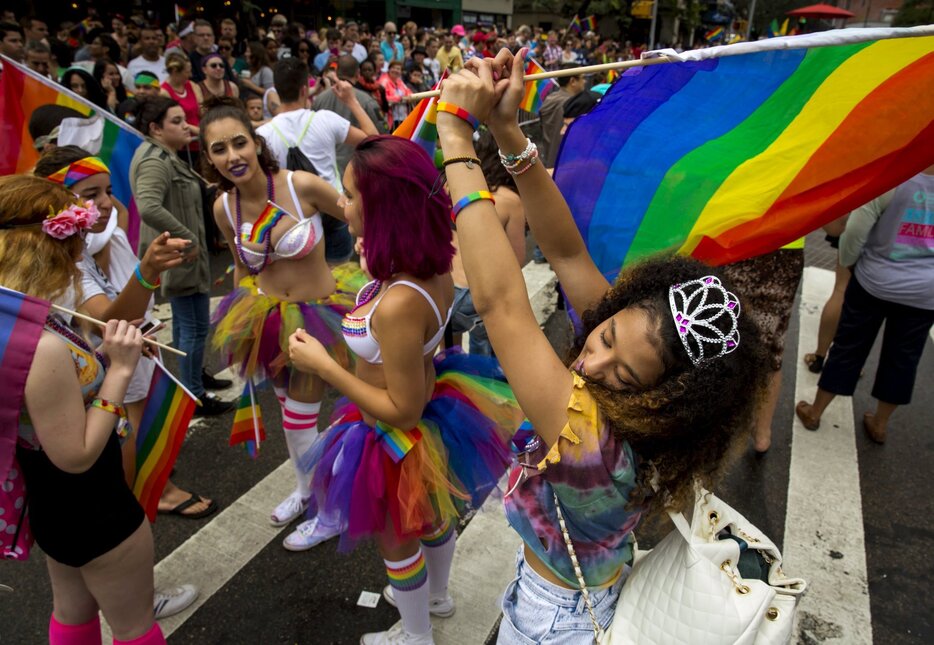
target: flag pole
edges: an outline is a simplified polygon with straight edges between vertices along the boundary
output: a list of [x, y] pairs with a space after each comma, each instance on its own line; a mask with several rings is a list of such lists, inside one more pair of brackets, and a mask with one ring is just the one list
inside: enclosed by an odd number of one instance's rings
[[199, 407], [203, 405], [200, 399], [190, 392], [190, 390], [183, 385], [178, 378], [173, 375], [157, 357], [152, 357], [151, 360], [177, 385], [189, 396], [196, 402]]
[[259, 427], [257, 417], [254, 394], [253, 380], [251, 376], [248, 381], [249, 393], [250, 393], [251, 415], [253, 423], [257, 455], [261, 444]]
[[[573, 68], [556, 70], [527, 75], [523, 78], [526, 82], [562, 77], [576, 76], [612, 70], [674, 62], [675, 60], [663, 55], [659, 57], [629, 61], [620, 61]], [[405, 100], [414, 102], [422, 99], [440, 96], [440, 90], [433, 90], [409, 95]]]
[[[106, 323], [97, 319], [64, 307], [51, 303], [52, 308], [60, 312], [97, 325], [102, 327], [106, 327]], [[170, 346], [159, 342], [153, 339], [143, 336], [142, 341], [183, 357], [188, 355], [186, 353]]]

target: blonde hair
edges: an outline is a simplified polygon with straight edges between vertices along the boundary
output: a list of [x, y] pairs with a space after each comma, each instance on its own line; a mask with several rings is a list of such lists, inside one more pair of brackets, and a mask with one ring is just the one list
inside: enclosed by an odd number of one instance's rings
[[61, 296], [70, 288], [74, 289], [77, 303], [80, 286], [80, 271], [76, 264], [84, 247], [84, 239], [76, 234], [61, 241], [48, 235], [42, 230], [41, 223], [52, 212], [58, 212], [76, 201], [73, 193], [49, 180], [29, 175], [0, 176], [0, 285], [43, 299], [53, 301]]
[[190, 59], [186, 55], [176, 52], [169, 53], [166, 58], [166, 70], [171, 73], [175, 73], [183, 71], [186, 65], [190, 63]]

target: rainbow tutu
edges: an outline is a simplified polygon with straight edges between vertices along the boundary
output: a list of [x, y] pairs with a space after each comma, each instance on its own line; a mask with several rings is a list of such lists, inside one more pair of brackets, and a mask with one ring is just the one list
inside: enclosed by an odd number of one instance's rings
[[288, 302], [263, 293], [258, 289], [254, 275], [244, 278], [237, 287], [220, 302], [210, 321], [215, 328], [212, 345], [222, 353], [228, 366], [236, 365], [242, 378], [251, 377], [261, 372], [263, 376], [275, 379], [288, 363], [288, 339], [296, 329], [302, 328], [319, 340], [342, 365], [349, 365], [349, 353], [340, 331], [341, 317], [355, 306], [356, 293], [368, 279], [358, 266], [348, 263], [332, 270], [338, 283], [335, 292], [327, 297], [307, 302]]
[[319, 515], [327, 524], [341, 527], [341, 550], [350, 551], [360, 540], [377, 535], [390, 536], [401, 542], [416, 538], [458, 516], [467, 506], [478, 507], [492, 490], [511, 463], [510, 439], [522, 421], [522, 414], [495, 358], [465, 355], [458, 350], [450, 350], [434, 358], [437, 377], [434, 392], [417, 427], [405, 431], [379, 422], [375, 427], [366, 423], [358, 407], [343, 399], [337, 405], [329, 427], [301, 460], [301, 466], [313, 474], [309, 516]]

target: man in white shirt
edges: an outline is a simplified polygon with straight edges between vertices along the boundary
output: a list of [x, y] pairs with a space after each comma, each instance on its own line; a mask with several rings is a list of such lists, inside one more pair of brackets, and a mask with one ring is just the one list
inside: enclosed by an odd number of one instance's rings
[[[342, 144], [354, 147], [367, 136], [378, 134], [378, 130], [359, 102], [352, 86], [345, 81], [339, 81], [333, 88], [334, 93], [350, 110], [360, 127], [353, 126], [348, 120], [337, 114], [326, 110], [314, 111], [306, 108], [308, 101], [308, 68], [300, 59], [292, 57], [278, 61], [274, 68], [274, 85], [281, 101], [279, 112], [272, 120], [258, 128], [257, 132], [266, 142], [268, 148], [282, 168], [287, 168], [288, 149], [296, 145], [312, 164], [319, 175], [341, 192], [342, 186], [337, 164], [337, 147]], [[336, 262], [347, 259], [352, 251], [352, 241], [344, 223], [339, 223], [325, 215], [325, 233], [326, 255], [329, 261]]]
[[134, 79], [141, 71], [147, 71], [155, 75], [161, 83], [169, 77], [165, 67], [165, 57], [161, 55], [158, 35], [155, 29], [149, 26], [142, 28], [139, 41], [141, 54], [128, 62], [127, 69]]
[[358, 63], [362, 63], [368, 56], [367, 50], [359, 41], [359, 25], [354, 21], [350, 21], [345, 24], [343, 29], [344, 37], [349, 39], [355, 42], [351, 55], [356, 59]]

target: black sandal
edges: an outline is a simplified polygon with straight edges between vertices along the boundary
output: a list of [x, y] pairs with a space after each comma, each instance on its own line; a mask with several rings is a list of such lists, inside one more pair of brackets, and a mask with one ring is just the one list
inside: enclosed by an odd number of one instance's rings
[[817, 374], [821, 373], [825, 361], [825, 357], [820, 355], [814, 354], [807, 355], [813, 357], [811, 361], [809, 362], [806, 360], [807, 365], [810, 372]]

